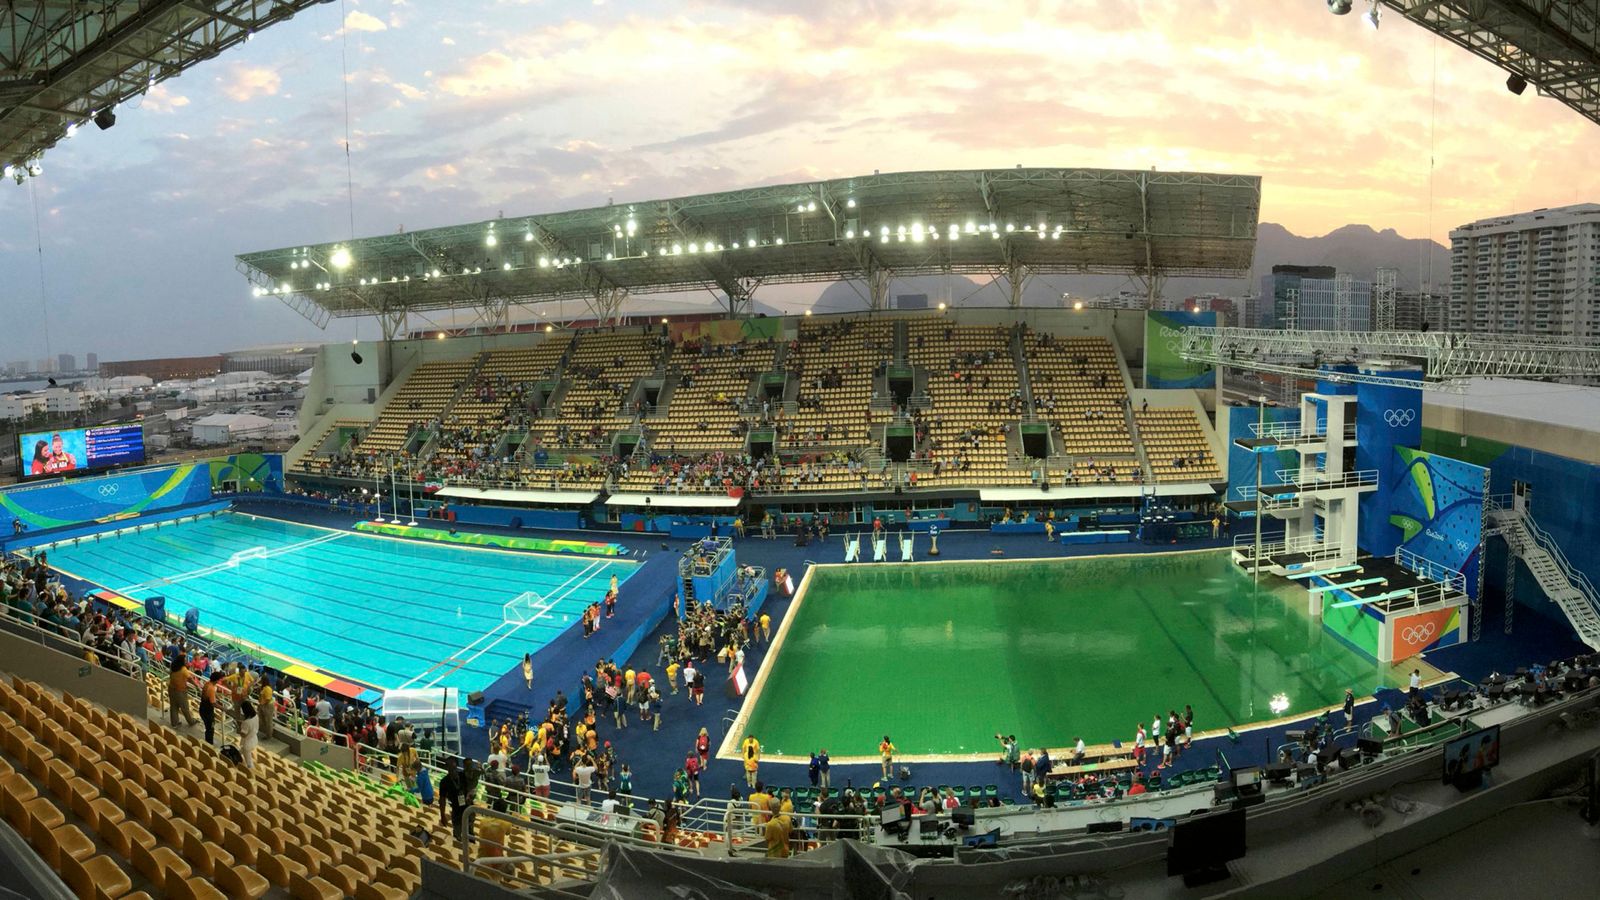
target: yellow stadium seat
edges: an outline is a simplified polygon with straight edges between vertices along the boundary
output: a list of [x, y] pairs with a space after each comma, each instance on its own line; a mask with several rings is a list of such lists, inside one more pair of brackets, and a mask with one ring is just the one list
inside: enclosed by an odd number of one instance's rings
[[409, 892], [393, 886], [380, 883], [365, 882], [357, 886], [354, 896], [357, 900], [404, 900], [409, 896]]
[[240, 866], [227, 866], [218, 870], [215, 877], [216, 884], [231, 900], [255, 900], [271, 890], [271, 884], [264, 876], [253, 870]]
[[308, 878], [302, 875], [297, 874], [292, 877], [289, 890], [291, 897], [295, 900], [340, 900], [344, 895], [333, 885], [321, 878], [315, 877]]
[[52, 830], [42, 831], [35, 834], [34, 847], [49, 866], [60, 874], [62, 870], [62, 861], [69, 857], [80, 862], [93, 856], [96, 850], [94, 842], [78, 828], [73, 825], [64, 825]]
[[123, 820], [106, 827], [97, 827], [96, 831], [100, 838], [120, 856], [126, 859], [132, 859], [132, 847], [140, 845], [150, 846], [155, 843], [155, 837], [139, 823], [133, 820]]
[[174, 883], [191, 877], [193, 870], [172, 848], [165, 846], [155, 846], [135, 845], [132, 849], [131, 861], [137, 871], [156, 885], [169, 891]]
[[294, 878], [299, 877], [304, 878], [307, 874], [306, 866], [280, 853], [271, 852], [258, 856], [255, 864], [258, 871], [274, 885], [280, 888], [289, 889]]
[[191, 877], [186, 879], [172, 879], [168, 886], [167, 893], [169, 900], [227, 900], [228, 895], [206, 880], [198, 877]]
[[126, 872], [109, 856], [99, 855], [80, 861], [69, 856], [62, 858], [62, 878], [81, 900], [116, 900], [127, 894], [132, 889], [132, 881]]

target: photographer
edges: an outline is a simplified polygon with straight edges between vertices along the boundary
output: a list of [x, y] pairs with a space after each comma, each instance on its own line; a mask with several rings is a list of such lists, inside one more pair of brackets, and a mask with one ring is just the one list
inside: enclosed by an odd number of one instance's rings
[[1015, 735], [1002, 735], [998, 733], [993, 736], [1001, 745], [1001, 756], [996, 760], [997, 764], [1008, 766], [1015, 772], [1020, 768], [1020, 749]]

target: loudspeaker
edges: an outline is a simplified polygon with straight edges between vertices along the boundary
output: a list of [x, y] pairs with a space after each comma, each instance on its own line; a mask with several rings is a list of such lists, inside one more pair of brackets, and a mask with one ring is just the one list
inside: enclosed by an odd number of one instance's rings
[[351, 351], [351, 360], [358, 365], [363, 363], [363, 357], [359, 352]]
[[484, 701], [484, 693], [481, 691], [475, 691], [468, 694], [468, 704], [471, 706], [481, 706]]
[[93, 118], [94, 123], [100, 130], [108, 130], [116, 124], [116, 117], [114, 111], [109, 107], [96, 114]]
[[1508, 77], [1506, 84], [1507, 89], [1514, 94], [1519, 96], [1523, 94], [1527, 86], [1526, 80], [1521, 75], [1513, 74]]

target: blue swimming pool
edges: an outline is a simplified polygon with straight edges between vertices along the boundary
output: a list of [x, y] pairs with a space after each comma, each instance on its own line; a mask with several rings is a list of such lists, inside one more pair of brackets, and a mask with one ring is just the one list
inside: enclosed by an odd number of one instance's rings
[[[448, 686], [468, 691], [481, 689], [575, 624], [584, 606], [602, 598], [613, 575], [624, 581], [638, 566], [632, 562], [590, 557], [567, 557], [448, 546], [315, 527], [236, 512], [50, 548], [48, 562], [60, 570], [138, 600], [163, 594], [169, 614], [198, 608], [202, 624], [327, 671], [385, 689]], [[508, 623], [503, 606], [530, 590], [543, 599]]]

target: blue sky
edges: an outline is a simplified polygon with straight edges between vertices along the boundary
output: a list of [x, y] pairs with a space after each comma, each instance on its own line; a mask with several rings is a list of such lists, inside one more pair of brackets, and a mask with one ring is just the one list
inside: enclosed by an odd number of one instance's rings
[[[1443, 240], [1451, 227], [1488, 214], [1600, 199], [1600, 130], [1552, 100], [1508, 94], [1500, 71], [1392, 16], [1379, 30], [1325, 13], [1323, 0], [1253, 0], [1042, 3], [739, 2], [347, 2], [321, 5], [121, 107], [115, 129], [87, 128], [46, 155], [44, 177], [0, 188], [0, 362], [45, 357], [47, 313], [49, 349], [110, 359], [209, 352], [271, 342], [376, 337], [373, 324], [341, 321], [320, 332], [272, 298], [254, 299], [232, 260], [238, 252], [350, 237], [380, 233], [509, 215], [880, 170], [1058, 165], [1244, 172], [1265, 176], [1262, 218], [1313, 235], [1356, 221]], [[757, 295], [774, 305], [803, 306], [814, 290], [788, 287]], [[348, 88], [353, 205], [347, 199], [344, 90]], [[43, 245], [45, 295], [40, 293], [38, 244]]]

